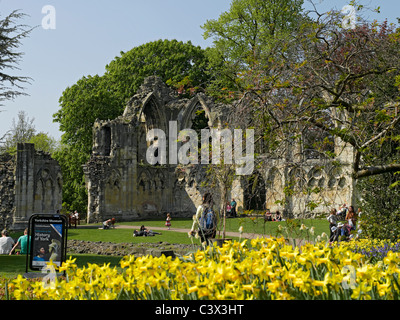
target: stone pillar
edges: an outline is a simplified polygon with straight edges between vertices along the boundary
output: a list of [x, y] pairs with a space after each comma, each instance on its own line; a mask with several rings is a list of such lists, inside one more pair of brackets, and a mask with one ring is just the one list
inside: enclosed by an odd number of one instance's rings
[[245, 210], [244, 209], [244, 203], [245, 199], [244, 192], [244, 187], [246, 183], [242, 183], [244, 182], [242, 181], [248, 177], [246, 175], [244, 179], [240, 176], [236, 176], [232, 181], [232, 185], [230, 198], [228, 194], [228, 199], [230, 203], [233, 197], [234, 198], [237, 204], [236, 209], [236, 211], [240, 210], [241, 211]]
[[29, 219], [32, 214], [31, 209], [33, 208], [34, 196], [33, 198], [34, 190], [34, 167], [35, 153], [34, 144], [24, 143], [18, 143], [17, 148], [15, 178], [15, 208], [13, 228], [16, 229], [22, 229], [26, 226]]

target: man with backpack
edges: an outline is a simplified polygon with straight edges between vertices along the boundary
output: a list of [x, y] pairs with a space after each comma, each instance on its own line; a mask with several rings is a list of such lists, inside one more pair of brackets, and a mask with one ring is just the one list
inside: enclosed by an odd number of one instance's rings
[[195, 233], [196, 226], [198, 229], [198, 234], [200, 237], [202, 243], [206, 242], [208, 245], [209, 243], [208, 239], [215, 238], [217, 227], [217, 217], [214, 210], [213, 206], [213, 202], [211, 193], [204, 193], [202, 204], [198, 206], [190, 234]]

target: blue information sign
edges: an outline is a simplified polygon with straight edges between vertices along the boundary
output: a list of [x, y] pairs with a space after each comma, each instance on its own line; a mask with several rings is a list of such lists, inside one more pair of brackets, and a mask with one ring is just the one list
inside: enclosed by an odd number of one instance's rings
[[30, 239], [30, 250], [27, 256], [27, 270], [28, 268], [28, 264], [31, 270], [42, 270], [51, 260], [58, 268], [65, 260], [66, 255], [67, 225], [67, 220], [65, 216], [61, 215], [50, 215], [38, 214], [32, 216], [29, 221], [28, 235]]

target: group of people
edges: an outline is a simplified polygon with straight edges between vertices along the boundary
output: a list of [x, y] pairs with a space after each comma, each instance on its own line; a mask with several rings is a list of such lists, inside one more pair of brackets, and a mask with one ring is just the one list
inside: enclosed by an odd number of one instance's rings
[[236, 208], [237, 204], [234, 198], [232, 198], [231, 202], [228, 202], [226, 207], [226, 211], [227, 217], [237, 217], [237, 215]]
[[27, 254], [28, 252], [29, 243], [28, 238], [28, 229], [24, 229], [24, 235], [20, 236], [16, 242], [9, 236], [8, 232], [5, 228], [1, 233], [0, 244], [0, 254], [6, 254], [11, 255], [18, 246], [22, 249], [17, 253], [22, 254]]
[[80, 224], [80, 217], [79, 213], [75, 210], [72, 214], [71, 212], [68, 217], [69, 227], [70, 228], [73, 226], [71, 225], [75, 225], [75, 229], [77, 226], [77, 224]]
[[352, 205], [348, 206], [344, 204], [337, 210], [332, 208], [328, 217], [330, 233], [330, 242], [339, 241], [344, 239], [348, 239], [352, 237], [352, 231], [357, 230], [357, 221], [362, 213], [361, 208], [359, 208], [357, 214]]
[[[133, 235], [133, 237], [146, 236], [144, 237], [150, 236], [161, 235], [161, 233], [157, 232], [154, 231], [147, 228], [143, 225], [142, 225], [139, 230], [134, 230]], [[171, 215], [172, 214], [168, 213], [167, 214], [165, 225], [168, 229], [169, 230], [170, 230], [171, 224], [171, 219], [172, 221]]]
[[281, 211], [276, 211], [275, 216], [276, 217], [273, 217], [271, 211], [270, 213], [270, 209], [266, 209], [266, 211], [264, 215], [264, 220], [265, 222], [270, 221], [282, 221], [282, 216], [280, 212]]
[[133, 234], [133, 237], [143, 236], [147, 237], [148, 236], [152, 236], [159, 235], [162, 233], [156, 232], [147, 228], [143, 225], [140, 228], [140, 230], [135, 230]]

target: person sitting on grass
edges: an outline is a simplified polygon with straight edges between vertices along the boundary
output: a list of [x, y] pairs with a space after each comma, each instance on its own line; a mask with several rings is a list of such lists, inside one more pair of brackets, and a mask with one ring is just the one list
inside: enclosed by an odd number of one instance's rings
[[146, 228], [143, 224], [138, 232], [138, 230], [134, 230], [133, 237], [144, 236], [155, 236], [156, 234], [160, 234], [162, 233], [155, 232]]
[[355, 230], [356, 228], [356, 226], [358, 215], [355, 213], [354, 208], [353, 206], [349, 206], [348, 209], [345, 219], [347, 220], [349, 225], [351, 228], [351, 230]]
[[28, 240], [28, 231], [27, 227], [24, 231], [24, 235], [19, 237], [16, 244], [14, 246], [11, 250], [9, 254], [10, 255], [11, 255], [15, 248], [20, 244], [21, 248], [20, 250], [20, 254], [27, 254], [30, 247], [30, 236]]
[[264, 216], [264, 221], [273, 221], [272, 218], [272, 212], [271, 214], [270, 209], [266, 209], [266, 212]]
[[350, 232], [350, 227], [346, 221], [343, 225], [343, 223], [338, 223], [337, 226], [333, 226], [332, 228], [333, 234], [331, 240], [331, 242], [338, 241], [347, 241], [349, 240]]
[[[330, 239], [334, 237], [333, 236], [334, 230], [333, 232], [332, 228], [337, 226], [337, 217], [335, 208], [332, 208], [330, 212], [330, 214], [327, 218], [327, 219], [329, 222], [330, 235]], [[335, 229], [336, 231], [336, 228]]]
[[282, 216], [280, 212], [281, 211], [276, 211], [275, 220], [276, 221], [282, 221]]
[[111, 218], [113, 219], [109, 219], [103, 222], [103, 226], [102, 229], [108, 229], [112, 226], [114, 229], [115, 227], [115, 218]]
[[9, 254], [15, 244], [13, 239], [12, 238], [8, 236], [8, 232], [5, 228], [1, 233], [0, 244], [0, 254]]

